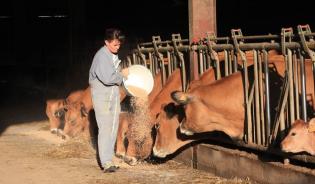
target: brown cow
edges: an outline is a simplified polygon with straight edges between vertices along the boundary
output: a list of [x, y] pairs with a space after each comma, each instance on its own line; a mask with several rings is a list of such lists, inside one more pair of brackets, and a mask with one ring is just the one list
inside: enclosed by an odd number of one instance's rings
[[281, 143], [281, 149], [286, 152], [298, 153], [301, 152], [307, 152], [311, 154], [311, 155], [315, 155], [315, 118], [313, 118], [307, 123], [302, 120], [296, 120], [293, 124], [288, 134]]
[[[195, 120], [195, 123], [190, 131], [183, 130], [184, 133], [192, 134], [192, 129], [196, 132], [204, 132], [216, 130], [222, 131], [232, 137], [239, 138], [243, 138], [244, 111], [243, 102], [243, 89], [240, 88], [240, 76], [238, 76], [238, 83], [230, 84], [235, 76], [231, 76], [230, 79], [222, 79], [224, 82], [215, 82], [219, 84], [214, 84], [215, 88], [209, 86], [201, 87], [198, 92], [181, 95], [175, 93], [174, 95], [180, 98], [179, 102], [189, 103], [190, 107], [186, 107], [186, 112], [193, 114], [190, 120]], [[165, 116], [166, 112], [161, 111], [162, 115], [158, 122], [158, 128], [154, 151], [157, 156], [163, 157], [176, 151], [177, 149], [194, 140], [185, 140], [179, 139], [176, 130], [179, 123], [177, 116]], [[309, 102], [314, 95], [313, 92], [313, 81], [311, 67], [311, 62], [306, 62], [307, 84], [307, 91], [309, 104], [313, 105], [315, 103]], [[282, 61], [284, 57], [281, 56], [273, 55], [270, 60], [271, 64], [275, 67], [276, 71], [282, 76], [284, 75], [284, 66]], [[210, 97], [207, 95], [213, 96], [211, 101], [207, 99], [207, 103], [204, 103], [205, 99], [203, 97], [201, 102], [199, 96]], [[238, 119], [229, 120], [230, 117], [242, 114]], [[221, 101], [229, 103], [220, 107]], [[207, 115], [204, 119], [202, 113], [203, 109]], [[202, 122], [205, 124], [195, 124], [200, 123], [200, 119], [205, 121]], [[207, 121], [216, 121], [216, 125]], [[201, 90], [204, 90], [205, 94], [203, 96]], [[232, 98], [228, 95], [234, 95], [234, 97]], [[221, 90], [227, 87], [229, 88], [225, 90]], [[229, 85], [224, 86], [225, 82]], [[241, 74], [232, 74], [236, 76]], [[236, 101], [233, 98], [240, 99]], [[226, 105], [227, 111], [225, 111], [225, 105]], [[232, 108], [228, 107], [232, 104]], [[240, 107], [238, 108], [233, 107], [233, 106]], [[232, 113], [230, 115], [226, 112]], [[221, 112], [222, 108], [224, 112]], [[221, 87], [221, 89], [217, 89]], [[199, 100], [199, 104], [197, 104]]]
[[[90, 133], [89, 135], [90, 129], [90, 124], [88, 116], [90, 111], [94, 108], [93, 107], [91, 95], [91, 91], [90, 87], [89, 87], [84, 90], [82, 90], [82, 94], [80, 98], [75, 102], [69, 103], [67, 103], [65, 117], [65, 121], [64, 136], [68, 136], [73, 137], [83, 134], [86, 138], [90, 137]], [[120, 101], [121, 101], [126, 97], [126, 93], [124, 89], [120, 86]]]
[[80, 90], [73, 92], [65, 99], [55, 99], [47, 100], [46, 103], [46, 115], [47, 115], [49, 119], [50, 129], [51, 133], [55, 133], [58, 134], [62, 132], [63, 126], [61, 122], [63, 120], [61, 120], [64, 115], [65, 111], [65, 106], [68, 104], [74, 103], [82, 96], [83, 92], [83, 90]]
[[[170, 92], [176, 90], [180, 90], [181, 88], [181, 82], [180, 71], [181, 70], [177, 69], [173, 71], [173, 72], [169, 77], [166, 82], [163, 88], [160, 92], [149, 105], [149, 109], [150, 117], [153, 121], [150, 121], [150, 127], [153, 128], [155, 119], [160, 110], [161, 104], [166, 103], [171, 101], [170, 94]], [[142, 140], [142, 145], [141, 150], [138, 150], [137, 144], [137, 140], [136, 140], [129, 134], [127, 134], [127, 138], [129, 143], [128, 146], [124, 159], [128, 164], [133, 165], [137, 164], [138, 159], [144, 159], [150, 156], [152, 149], [153, 144], [153, 140], [151, 135], [147, 135], [145, 140]]]
[[[120, 115], [120, 120], [119, 125], [116, 142], [116, 155], [120, 158], [125, 158], [126, 152], [126, 147], [124, 143], [130, 136], [130, 131], [129, 133], [130, 126], [133, 121], [133, 114], [131, 113], [122, 112]], [[154, 86], [152, 90], [148, 96], [148, 103], [150, 104], [154, 98], [158, 95], [162, 88], [161, 72], [158, 72], [154, 77]], [[136, 151], [132, 144], [132, 140], [129, 147], [129, 153], [132, 153]], [[129, 136], [126, 135], [128, 134]]]
[[90, 137], [90, 129], [89, 127], [90, 125], [88, 117], [88, 114], [93, 107], [92, 102], [91, 94], [91, 90], [88, 86], [83, 92], [80, 99], [74, 103], [68, 104], [66, 107], [65, 120], [65, 124], [63, 132], [63, 138], [79, 136], [79, 135], [83, 135], [83, 137], [88, 138]]
[[[244, 100], [242, 82], [242, 77], [240, 72], [239, 72], [206, 86], [202, 86], [195, 89], [188, 93], [176, 92], [172, 94], [173, 99], [178, 103], [186, 105], [185, 110], [186, 117], [180, 127], [182, 132], [188, 135], [192, 134], [195, 132], [204, 132], [217, 130], [224, 132], [231, 137], [238, 138], [243, 138], [244, 116], [244, 105], [243, 107]], [[307, 69], [307, 79], [310, 84], [312, 84], [313, 79], [311, 73]], [[313, 85], [309, 86], [307, 90], [307, 94], [313, 94]], [[284, 62], [280, 61], [278, 63], [274, 61], [274, 64], [280, 66]], [[311, 68], [311, 63], [307, 62], [306, 66]], [[207, 113], [207, 117], [203, 115]]]

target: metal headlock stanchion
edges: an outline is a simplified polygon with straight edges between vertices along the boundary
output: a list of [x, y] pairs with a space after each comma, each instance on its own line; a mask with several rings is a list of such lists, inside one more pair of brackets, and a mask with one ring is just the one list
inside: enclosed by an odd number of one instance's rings
[[245, 142], [252, 143], [253, 141], [252, 132], [252, 128], [251, 109], [251, 105], [249, 102], [249, 95], [248, 93], [249, 89], [248, 74], [247, 65], [247, 61], [245, 53], [241, 49], [240, 51], [239, 45], [245, 42], [243, 41], [245, 40], [238, 41], [241, 40], [236, 38], [241, 37], [243, 36], [241, 30], [239, 29], [232, 29], [231, 31], [232, 37], [236, 52], [240, 55], [242, 61], [243, 67], [244, 76], [243, 74], [244, 89], [244, 93], [245, 109], [246, 118], [245, 118], [247, 123], [245, 127], [245, 137], [244, 135]]
[[[298, 32], [300, 39], [304, 52], [306, 52], [310, 58], [312, 62], [312, 65], [313, 77], [315, 77], [315, 52], [310, 49], [307, 43], [306, 38], [306, 36], [309, 40], [309, 42], [314, 42], [313, 36], [315, 36], [315, 33], [312, 33], [310, 28], [309, 25], [299, 25], [298, 27], [297, 25]], [[302, 74], [305, 73], [305, 66], [304, 69], [301, 68], [302, 91], [303, 106], [303, 110], [306, 110], [304, 111], [303, 112], [303, 118], [305, 122], [307, 121], [306, 106], [306, 92], [305, 87], [306, 89], [305, 82], [305, 74], [304, 76]], [[301, 67], [304, 65], [304, 60], [303, 62], [301, 57]], [[315, 88], [315, 84], [314, 82], [314, 86]], [[315, 83], [315, 80], [314, 81]]]
[[152, 36], [152, 42], [155, 54], [156, 55], [160, 65], [159, 65], [161, 69], [162, 73], [162, 86], [164, 86], [166, 79], [166, 74], [164, 61], [163, 54], [158, 51], [158, 44], [161, 44], [161, 40], [160, 36]]
[[143, 66], [147, 67], [148, 68], [145, 56], [141, 51], [139, 45], [137, 45], [138, 52], [137, 53], [140, 58], [143, 62]]
[[208, 53], [210, 56], [211, 60], [215, 61], [216, 75], [216, 80], [222, 79], [221, 78], [220, 66], [218, 54], [214, 49], [213, 51], [213, 45], [215, 45], [215, 42], [210, 40], [214, 40], [215, 39], [215, 35], [213, 34], [207, 34], [206, 43], [208, 51]]
[[179, 58], [181, 66], [181, 70], [182, 84], [182, 91], [186, 91], [187, 87], [187, 83], [186, 70], [185, 62], [184, 58], [184, 54], [181, 52], [180, 52], [178, 47], [181, 46], [182, 46], [181, 38], [180, 34], [172, 34], [172, 39], [174, 50], [174, 51]]
[[[181, 70], [182, 90], [186, 92], [188, 81], [186, 68], [190, 62], [185, 61], [185, 54], [192, 52], [198, 53], [199, 64], [198, 68], [200, 76], [208, 67], [215, 67], [216, 77], [219, 80], [223, 75], [220, 69], [220, 52], [224, 52], [224, 68], [225, 76], [237, 71], [238, 67], [238, 61], [242, 61], [242, 67], [244, 87], [244, 98], [245, 118], [244, 141], [239, 142], [237, 145], [243, 147], [266, 152], [286, 158], [292, 158], [303, 161], [307, 161], [315, 163], [315, 157], [306, 155], [299, 155], [289, 156], [274, 146], [277, 142], [285, 136], [285, 132], [290, 128], [292, 122], [300, 117], [307, 121], [305, 69], [304, 56], [308, 55], [311, 59], [313, 63], [313, 75], [315, 78], [315, 42], [313, 38], [315, 34], [311, 32], [309, 25], [298, 26], [299, 37], [294, 35], [292, 28], [283, 28], [280, 35], [270, 35], [244, 36], [239, 28], [231, 30], [231, 38], [227, 37], [217, 37], [209, 32], [206, 37], [191, 45], [187, 39], [181, 39], [180, 34], [172, 34], [172, 40], [162, 41], [160, 37], [152, 37], [152, 42], [141, 43], [134, 52], [137, 52], [139, 58], [146, 63], [146, 56], [148, 56], [150, 61], [150, 69], [155, 71], [160, 67], [162, 74], [162, 80], [164, 85], [166, 79], [179, 64]], [[267, 53], [271, 50], [281, 51], [284, 57], [285, 67], [284, 79], [281, 78], [282, 85], [281, 94], [279, 94], [279, 101], [275, 103], [276, 109], [275, 114], [271, 114], [270, 93], [269, 85], [273, 84], [272, 77], [272, 69], [269, 76], [269, 66], [272, 61], [272, 56]], [[246, 51], [253, 52], [253, 59], [247, 58]], [[154, 57], [159, 61], [159, 67], [154, 64]], [[253, 61], [253, 76], [248, 66], [252, 64]], [[128, 60], [131, 65], [130, 56]], [[223, 40], [223, 44], [218, 42]], [[303, 98], [298, 98], [300, 94]], [[167, 56], [167, 60], [163, 56]], [[233, 44], [228, 43], [233, 41]]]
[[[277, 108], [277, 115], [276, 115], [271, 134], [271, 136], [268, 142], [272, 143], [274, 142], [278, 134], [279, 127], [280, 125], [280, 131], [282, 131], [286, 129], [285, 122], [286, 117], [285, 113], [288, 106], [288, 101], [290, 101], [290, 118], [292, 121], [292, 116], [294, 116], [293, 111], [294, 113], [293, 86], [293, 81], [292, 56], [292, 52], [291, 50], [286, 48], [285, 45], [287, 42], [287, 37], [289, 42], [292, 42], [293, 32], [292, 28], [283, 28], [281, 32], [281, 47], [282, 45], [281, 51], [284, 57], [285, 61], [285, 72], [284, 81], [282, 85], [282, 90], [280, 95], [280, 99]], [[289, 95], [289, 91], [290, 93], [290, 99], [288, 99]], [[282, 139], [284, 135], [281, 135], [281, 139]]]

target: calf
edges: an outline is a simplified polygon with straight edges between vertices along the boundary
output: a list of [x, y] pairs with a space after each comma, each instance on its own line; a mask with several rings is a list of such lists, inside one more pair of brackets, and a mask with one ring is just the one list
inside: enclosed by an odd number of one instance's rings
[[88, 116], [90, 111], [93, 107], [92, 104], [91, 91], [90, 86], [83, 91], [83, 93], [80, 98], [74, 103], [68, 104], [66, 107], [65, 119], [65, 123], [63, 133], [63, 138], [72, 137], [82, 135], [86, 138], [90, 138], [90, 130], [89, 126], [90, 126], [89, 118]]
[[[93, 107], [91, 95], [91, 90], [89, 86], [84, 90], [80, 90], [80, 96], [78, 92], [74, 93], [77, 94], [75, 100], [74, 99], [73, 95], [71, 95], [72, 98], [67, 97], [67, 103], [65, 107], [65, 126], [63, 134], [63, 138], [69, 137], [74, 137], [82, 134], [83, 136], [87, 138], [91, 136], [90, 133], [91, 133], [90, 126], [89, 114]], [[126, 96], [126, 92], [121, 86], [120, 88], [120, 101], [123, 101]]]
[[296, 120], [293, 124], [288, 134], [281, 143], [281, 149], [286, 152], [298, 153], [301, 152], [307, 152], [311, 154], [311, 155], [315, 155], [315, 118], [313, 118], [307, 123], [302, 120]]
[[62, 120], [64, 117], [65, 111], [65, 107], [69, 104], [75, 103], [82, 95], [83, 94], [83, 90], [79, 90], [69, 94], [69, 96], [65, 99], [55, 99], [47, 100], [46, 103], [46, 115], [47, 115], [49, 119], [50, 129], [51, 133], [55, 133], [57, 134], [61, 133], [62, 130], [64, 125], [62, 124]]

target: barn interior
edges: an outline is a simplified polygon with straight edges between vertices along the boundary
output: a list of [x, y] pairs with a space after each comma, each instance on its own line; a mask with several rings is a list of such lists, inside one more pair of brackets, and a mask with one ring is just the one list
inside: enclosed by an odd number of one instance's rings
[[[104, 29], [110, 27], [120, 27], [126, 36], [126, 41], [119, 54], [120, 58], [124, 59], [136, 48], [138, 44], [152, 41], [152, 36], [159, 36], [164, 40], [170, 40], [172, 34], [180, 34], [182, 39], [190, 39], [190, 32], [189, 15], [195, 13], [189, 10], [189, 0], [167, 0], [153, 1], [137, 0], [131, 1], [75, 0], [48, 0], [44, 1], [36, 0], [5, 0], [0, 5], [0, 86], [2, 98], [0, 102], [0, 136], [6, 129], [12, 125], [28, 122], [47, 119], [45, 113], [46, 99], [63, 98], [74, 90], [86, 88], [88, 84], [88, 73], [94, 54], [103, 44]], [[249, 0], [216, 0], [216, 33], [218, 37], [231, 36], [231, 29], [241, 29], [244, 35], [254, 35], [281, 34], [281, 28], [291, 27], [296, 29], [297, 25], [309, 25], [311, 29], [315, 27], [313, 8], [308, 1], [280, 2], [276, 4], [272, 1], [268, 0], [258, 2]]]

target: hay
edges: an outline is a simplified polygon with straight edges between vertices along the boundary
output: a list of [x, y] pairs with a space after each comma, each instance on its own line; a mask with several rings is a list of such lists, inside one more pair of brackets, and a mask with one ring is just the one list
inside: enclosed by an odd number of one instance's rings
[[134, 111], [133, 120], [130, 126], [131, 136], [134, 139], [138, 142], [143, 142], [149, 136], [151, 136], [150, 114], [148, 102], [148, 98], [133, 98], [131, 101], [132, 106], [134, 107]]
[[95, 156], [95, 151], [92, 147], [90, 143], [85, 139], [81, 137], [79, 137], [77, 138], [69, 139], [69, 140], [55, 147], [53, 147], [48, 150], [44, 154], [45, 157], [58, 158], [90, 158], [94, 156]]

